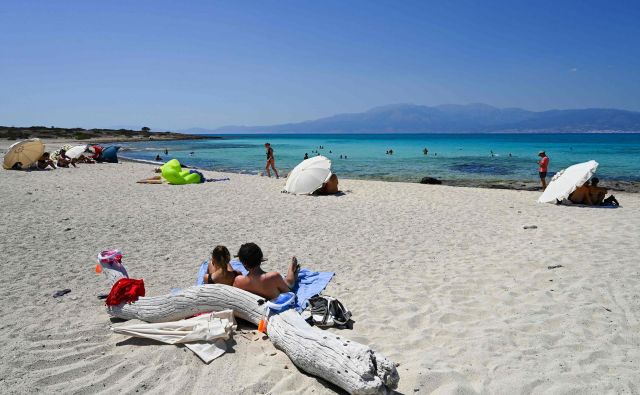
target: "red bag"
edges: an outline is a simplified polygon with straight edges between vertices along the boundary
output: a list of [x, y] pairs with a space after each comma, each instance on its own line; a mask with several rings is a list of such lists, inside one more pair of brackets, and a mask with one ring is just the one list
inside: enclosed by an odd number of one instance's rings
[[123, 303], [129, 303], [134, 302], [145, 295], [144, 281], [141, 279], [120, 278], [113, 286], [106, 300], [106, 305], [113, 306]]

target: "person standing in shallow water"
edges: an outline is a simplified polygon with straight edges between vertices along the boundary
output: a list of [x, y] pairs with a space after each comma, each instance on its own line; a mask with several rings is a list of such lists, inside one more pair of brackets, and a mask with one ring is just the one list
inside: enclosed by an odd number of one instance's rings
[[549, 162], [549, 158], [546, 154], [545, 151], [541, 151], [537, 154], [541, 159], [537, 162], [539, 166], [539, 176], [541, 181], [542, 189], [545, 190], [547, 186], [546, 179]]
[[279, 175], [275, 165], [274, 151], [270, 144], [271, 143], [265, 143], [266, 152], [267, 160], [265, 169], [269, 178], [271, 176], [270, 167], [274, 171], [276, 178], [279, 178]]

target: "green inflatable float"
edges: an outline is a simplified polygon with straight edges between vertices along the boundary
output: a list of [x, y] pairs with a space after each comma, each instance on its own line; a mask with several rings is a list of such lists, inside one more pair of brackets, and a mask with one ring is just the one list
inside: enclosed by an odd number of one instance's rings
[[179, 185], [200, 183], [204, 182], [204, 178], [201, 173], [200, 173], [195, 170], [185, 170], [183, 171], [179, 162], [177, 159], [172, 159], [161, 166], [161, 173], [163, 178], [167, 180], [170, 184]]

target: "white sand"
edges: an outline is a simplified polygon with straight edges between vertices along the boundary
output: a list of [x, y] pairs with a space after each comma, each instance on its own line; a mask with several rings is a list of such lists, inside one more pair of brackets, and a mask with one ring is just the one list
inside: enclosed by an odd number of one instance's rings
[[[366, 181], [342, 180], [341, 189], [352, 191], [341, 197], [309, 197], [280, 194], [284, 181], [253, 176], [206, 172], [208, 177], [230, 176], [231, 181], [184, 186], [134, 184], [134, 180], [153, 175], [150, 166], [134, 163], [91, 165], [45, 172], [0, 171], [2, 190], [0, 241], [2, 271], [0, 293], [0, 393], [53, 392], [126, 392], [251, 394], [255, 393], [330, 394], [336, 389], [297, 370], [284, 354], [252, 331], [234, 337], [233, 351], [206, 365], [185, 348], [133, 340], [109, 332], [110, 321], [97, 294], [106, 291], [104, 280], [94, 272], [96, 253], [107, 247], [122, 247], [131, 276], [144, 278], [148, 296], [192, 285], [199, 264], [216, 244], [226, 244], [233, 253], [243, 242], [258, 242], [269, 259], [265, 268], [282, 271], [292, 255], [297, 255], [305, 268], [337, 272], [326, 293], [339, 297], [354, 314], [355, 329], [339, 331], [342, 335], [369, 345], [400, 364], [400, 393], [431, 393], [638, 393], [640, 389], [640, 274], [638, 253], [640, 245], [640, 194], [618, 194], [623, 209], [563, 207], [535, 203], [538, 193]], [[52, 291], [70, 287], [72, 293], [53, 300]], [[524, 230], [522, 225], [537, 225], [537, 229]], [[560, 264], [564, 266], [550, 271], [547, 266]]]

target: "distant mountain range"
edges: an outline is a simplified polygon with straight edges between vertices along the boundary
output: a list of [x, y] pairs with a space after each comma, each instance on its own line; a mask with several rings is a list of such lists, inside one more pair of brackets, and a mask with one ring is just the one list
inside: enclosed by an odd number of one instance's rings
[[612, 109], [597, 109], [553, 110], [536, 112], [517, 108], [498, 108], [484, 104], [426, 106], [409, 104], [395, 104], [375, 108], [362, 113], [341, 114], [304, 122], [262, 126], [226, 126], [216, 129], [194, 128], [181, 131], [191, 133], [372, 133], [474, 133], [487, 132], [491, 133], [522, 132], [640, 132], [640, 112]]

